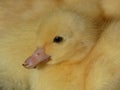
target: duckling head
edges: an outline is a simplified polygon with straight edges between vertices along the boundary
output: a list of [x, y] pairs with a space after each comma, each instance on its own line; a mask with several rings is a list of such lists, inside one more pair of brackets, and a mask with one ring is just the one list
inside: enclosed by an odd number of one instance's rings
[[40, 65], [41, 62], [46, 62], [46, 64], [57, 64], [63, 62], [71, 62], [82, 61], [82, 60], [89, 52], [94, 45], [98, 38], [98, 34], [97, 31], [91, 21], [87, 18], [85, 16], [79, 15], [73, 12], [69, 11], [60, 11], [53, 13], [54, 14], [48, 16], [42, 23], [39, 28], [37, 34], [37, 46], [35, 47], [38, 47], [33, 54], [29, 57], [28, 58], [23, 65], [27, 68], [33, 68], [39, 65]]

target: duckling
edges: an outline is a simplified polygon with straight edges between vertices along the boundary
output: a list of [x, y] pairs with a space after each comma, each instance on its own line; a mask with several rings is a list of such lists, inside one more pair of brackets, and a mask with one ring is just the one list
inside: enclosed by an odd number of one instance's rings
[[[58, 62], [62, 60], [60, 57], [64, 57], [62, 56], [65, 55], [64, 58], [66, 57], [66, 58], [73, 55], [72, 54], [75, 54], [75, 53], [77, 50], [81, 50], [83, 53], [82, 55], [78, 54], [79, 52], [76, 53], [77, 57], [81, 58], [81, 59], [88, 53], [91, 48], [95, 43], [99, 37], [99, 35], [100, 31], [94, 25], [90, 19], [81, 14], [81, 16], [78, 15], [80, 14], [75, 13], [74, 15], [74, 11], [64, 10], [58, 10], [57, 13], [55, 12], [51, 15], [47, 17], [44, 22], [40, 25], [38, 32], [38, 47], [39, 47], [33, 54], [33, 56], [36, 56], [36, 59], [37, 59], [37, 55], [35, 54], [38, 54], [38, 59], [40, 54], [41, 56], [41, 52], [43, 52], [44, 54], [42, 55], [43, 57], [47, 55], [45, 53], [43, 49], [45, 49], [45, 50], [48, 54], [52, 56], [53, 60], [49, 61], [50, 64], [50, 62], [53, 63]], [[56, 51], [64, 52], [60, 54], [59, 55], [58, 61], [57, 59], [56, 61], [59, 52]], [[72, 52], [71, 54], [67, 54], [66, 53], [70, 52], [71, 50]], [[73, 58], [71, 57], [71, 58], [73, 62]], [[70, 41], [68, 41], [69, 39], [70, 37]], [[64, 50], [65, 48], [68, 50]], [[50, 57], [48, 56], [47, 56], [48, 58]], [[75, 42], [77, 43], [72, 43]], [[73, 51], [75, 51], [74, 53], [73, 52]], [[63, 47], [64, 49], [62, 49]], [[75, 59], [74, 61], [76, 61]], [[78, 19], [80, 20], [77, 20]], [[73, 49], [75, 50], [72, 50]], [[76, 60], [76, 57], [75, 58]]]
[[57, 11], [48, 16], [43, 22], [38, 29], [37, 35], [36, 48], [32, 55], [29, 56], [25, 61], [23, 65], [25, 68], [35, 70], [29, 75], [31, 76], [30, 81], [31, 90], [80, 90], [84, 90], [84, 85], [87, 62], [84, 60], [89, 54], [96, 43], [99, 37], [100, 33], [98, 29], [96, 29], [96, 28], [89, 18], [81, 14], [81, 16], [73, 11], [67, 10], [57, 10]]
[[[86, 66], [87, 65], [76, 65], [72, 64], [78, 61], [82, 62], [85, 57], [89, 54], [92, 49], [92, 48], [97, 41], [101, 32], [100, 30], [96, 29], [95, 25], [94, 24], [91, 20], [87, 18], [89, 15], [83, 15], [81, 14], [85, 14], [80, 11], [79, 14], [73, 9], [66, 10], [62, 10], [59, 12], [56, 11], [53, 15], [49, 15], [49, 14], [52, 10], [58, 6], [58, 3], [54, 5], [54, 2], [48, 3], [47, 0], [42, 1], [34, 0], [33, 3], [29, 1], [20, 1], [16, 0], [8, 1], [9, 0], [3, 1], [4, 0], [0, 1], [0, 10], [1, 8], [0, 15], [0, 48], [1, 46], [0, 54], [1, 59], [0, 67], [1, 65], [0, 72], [0, 86], [4, 90], [27, 90], [34, 89], [32, 90], [39, 89], [41, 85], [43, 89], [44, 90], [44, 89], [45, 84], [41, 82], [39, 86], [39, 76], [37, 76], [39, 73], [39, 69], [45, 71], [46, 73], [50, 71], [55, 69], [59, 71], [63, 68], [63, 73], [66, 71], [69, 71], [63, 75], [61, 71], [61, 73], [55, 72], [57, 73], [52, 72], [51, 75], [58, 75], [58, 82], [60, 79], [60, 74], [63, 78], [67, 78], [63, 76], [66, 75], [70, 74], [69, 67], [72, 71], [77, 70], [74, 72], [76, 72], [81, 69], [80, 73], [81, 77], [84, 77], [82, 68]], [[75, 83], [73, 81], [73, 86], [77, 85], [77, 87], [79, 83], [81, 84], [81, 88], [83, 88], [83, 78], [81, 78], [79, 82], [74, 79]], [[48, 15], [48, 19], [46, 16], [46, 20], [42, 22], [37, 33], [36, 29], [38, 28], [39, 22], [44, 15]], [[73, 78], [77, 76], [79, 79], [79, 74], [76, 73], [76, 74], [70, 77], [65, 81], [73, 80], [69, 78]], [[45, 88], [47, 89], [51, 88], [52, 90], [56, 90], [58, 84], [56, 82], [52, 83], [54, 84], [56, 83], [55, 89], [54, 87]], [[70, 89], [68, 88], [74, 89], [78, 90], [76, 89], [78, 88], [74, 87], [65, 86], [67, 87], [63, 87], [63, 89]], [[37, 68], [34, 70], [29, 70], [24, 68], [24, 67], [29, 68]], [[49, 12], [49, 9], [44, 7], [53, 5]], [[52, 69], [43, 70], [46, 65], [45, 69], [50, 66], [51, 68]], [[39, 8], [40, 4], [42, 5], [46, 4], [42, 7], [44, 8]], [[45, 75], [46, 74], [42, 73], [41, 77]], [[60, 83], [64, 82], [62, 78]], [[73, 43], [75, 39], [77, 43]], [[70, 83], [63, 83], [65, 85]], [[67, 5], [61, 5], [69, 7]], [[46, 62], [44, 66], [44, 64], [41, 63]], [[31, 81], [35, 79], [35, 82]], [[69, 84], [72, 86], [72, 82]], [[43, 4], [40, 2], [44, 2], [44, 4]], [[68, 40], [70, 37], [70, 41]], [[77, 89], [79, 90], [81, 89], [79, 88]], [[33, 76], [36, 75], [36, 77]], [[44, 37], [47, 36], [49, 37]], [[56, 79], [55, 77], [54, 80]]]

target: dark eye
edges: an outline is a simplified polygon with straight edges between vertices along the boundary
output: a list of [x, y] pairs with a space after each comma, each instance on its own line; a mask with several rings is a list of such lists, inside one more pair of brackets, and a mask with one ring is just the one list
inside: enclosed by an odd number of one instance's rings
[[58, 43], [62, 42], [63, 41], [63, 37], [59, 36], [56, 36], [53, 41], [53, 42]]

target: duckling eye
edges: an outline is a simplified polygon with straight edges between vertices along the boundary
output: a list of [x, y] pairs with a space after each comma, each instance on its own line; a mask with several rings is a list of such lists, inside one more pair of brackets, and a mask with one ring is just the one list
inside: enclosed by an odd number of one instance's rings
[[53, 42], [58, 43], [62, 42], [63, 41], [63, 37], [59, 36], [56, 36], [53, 41]]

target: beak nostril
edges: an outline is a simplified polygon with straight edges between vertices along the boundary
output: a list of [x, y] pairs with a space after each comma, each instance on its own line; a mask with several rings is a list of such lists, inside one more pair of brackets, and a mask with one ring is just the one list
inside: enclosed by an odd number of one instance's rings
[[37, 55], [40, 55], [40, 53], [37, 53]]
[[26, 66], [26, 64], [22, 64], [22, 66]]

